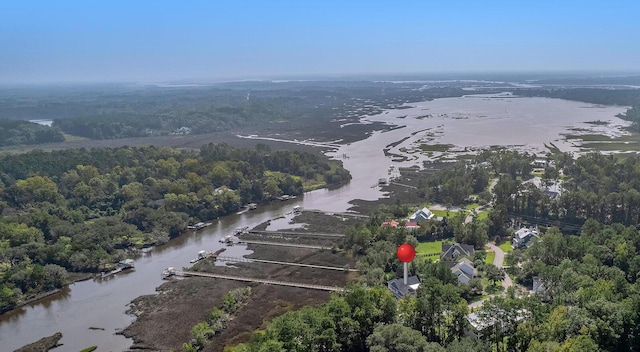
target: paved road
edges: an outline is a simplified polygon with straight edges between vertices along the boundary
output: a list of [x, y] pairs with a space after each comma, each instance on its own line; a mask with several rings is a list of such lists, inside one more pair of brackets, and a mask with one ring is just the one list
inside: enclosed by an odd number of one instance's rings
[[[495, 255], [493, 263], [497, 268], [503, 268], [504, 262], [504, 256], [505, 254], [503, 250], [497, 246], [493, 244], [487, 244], [486, 246], [490, 249], [494, 251]], [[468, 308], [471, 310], [481, 307], [486, 300], [495, 296], [496, 295], [491, 295], [484, 300], [474, 302], [468, 305]], [[505, 278], [502, 282], [502, 287], [504, 288], [504, 292], [506, 292], [507, 288], [514, 285], [512, 281], [508, 274], [505, 273]]]

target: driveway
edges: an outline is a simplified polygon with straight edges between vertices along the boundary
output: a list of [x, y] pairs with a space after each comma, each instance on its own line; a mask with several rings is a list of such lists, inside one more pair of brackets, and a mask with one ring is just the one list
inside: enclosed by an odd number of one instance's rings
[[[501, 268], [503, 268], [505, 252], [499, 247], [493, 244], [489, 243], [490, 244], [485, 245], [495, 252], [495, 257], [493, 263], [496, 267]], [[505, 273], [505, 278], [502, 282], [502, 285], [506, 291], [507, 288], [513, 285], [512, 281], [508, 274]]]
[[[504, 258], [505, 254], [503, 250], [497, 246], [489, 243], [485, 245], [490, 249], [494, 251], [495, 255], [493, 263], [497, 268], [503, 268], [504, 262]], [[505, 273], [505, 278], [502, 282], [502, 287], [504, 288], [504, 292], [506, 292], [507, 288], [514, 285], [512, 281], [508, 274]], [[483, 300], [474, 302], [468, 305], [468, 308], [471, 310], [481, 307], [486, 300], [496, 295], [490, 295], [489, 297]]]

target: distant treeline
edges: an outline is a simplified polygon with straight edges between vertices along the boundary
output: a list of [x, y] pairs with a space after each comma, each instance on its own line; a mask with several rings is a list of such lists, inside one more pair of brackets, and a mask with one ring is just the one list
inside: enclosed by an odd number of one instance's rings
[[0, 120], [0, 147], [15, 145], [23, 145], [47, 143], [64, 141], [64, 137], [59, 129], [30, 122], [25, 121], [7, 120]]
[[265, 82], [245, 82], [207, 87], [169, 88], [145, 87], [134, 89], [130, 88], [88, 89], [84, 92], [75, 90], [52, 91], [49, 95], [42, 92], [21, 92], [16, 96], [0, 91], [0, 118], [21, 119], [30, 119], [35, 116], [54, 120], [53, 126], [69, 134], [94, 139], [111, 139], [163, 135], [175, 133], [204, 133], [228, 130], [239, 127], [279, 122], [297, 122], [327, 120], [375, 113], [383, 109], [406, 103], [441, 97], [460, 96], [469, 93], [457, 87], [444, 87], [419, 90], [420, 84], [398, 84], [379, 82], [298, 82], [278, 84]]

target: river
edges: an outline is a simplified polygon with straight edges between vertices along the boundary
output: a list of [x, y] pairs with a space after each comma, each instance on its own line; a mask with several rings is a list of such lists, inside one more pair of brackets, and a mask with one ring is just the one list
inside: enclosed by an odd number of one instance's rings
[[[528, 145], [533, 148], [549, 142], [561, 140], [561, 135], [573, 126], [590, 128], [582, 122], [597, 120], [613, 121], [611, 125], [604, 127], [607, 133], [618, 133], [624, 122], [614, 117], [625, 109], [620, 107], [605, 107], [554, 99], [534, 98], [510, 98], [465, 97], [440, 99], [428, 102], [411, 104], [409, 109], [391, 110], [365, 119], [371, 121], [379, 121], [408, 126], [385, 132], [375, 132], [364, 140], [343, 146], [328, 155], [343, 161], [353, 178], [349, 184], [334, 190], [323, 189], [310, 192], [294, 200], [261, 205], [255, 210], [222, 218], [200, 232], [186, 234], [137, 258], [134, 271], [118, 274], [107, 280], [99, 281], [91, 280], [75, 283], [61, 293], [0, 316], [0, 350], [10, 351], [60, 331], [63, 335], [61, 350], [75, 351], [94, 345], [98, 345], [98, 351], [120, 351], [128, 349], [132, 341], [114, 333], [130, 324], [134, 318], [125, 314], [129, 302], [141, 295], [152, 294], [162, 282], [160, 274], [164, 268], [190, 266], [189, 262], [201, 250], [216, 250], [222, 247], [218, 240], [231, 233], [236, 227], [247, 226], [251, 227], [289, 212], [293, 206], [300, 205], [307, 209], [317, 209], [333, 212], [347, 212], [352, 199], [374, 200], [384, 195], [377, 187], [372, 187], [379, 178], [387, 177], [391, 159], [382, 153], [385, 146], [409, 137], [406, 141], [393, 148], [393, 153], [408, 155], [406, 162], [393, 162], [394, 166], [416, 166], [424, 159], [413, 152], [415, 145], [426, 138], [432, 138], [434, 143], [449, 143], [458, 146], [503, 145]], [[228, 247], [229, 255], [238, 256], [249, 253], [243, 246]], [[425, 136], [415, 132], [427, 129], [438, 133]], [[427, 118], [418, 118], [426, 114], [433, 114]]]

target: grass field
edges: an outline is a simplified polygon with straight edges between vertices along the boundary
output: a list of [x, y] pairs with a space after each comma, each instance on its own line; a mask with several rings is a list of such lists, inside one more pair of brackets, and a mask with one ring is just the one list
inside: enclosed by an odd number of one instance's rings
[[[431, 211], [436, 217], [440, 217], [444, 218], [447, 217], [447, 211], [445, 210], [431, 210]], [[452, 215], [452, 212], [450, 212], [449, 215]]]
[[487, 252], [486, 254], [485, 263], [488, 264], [493, 264], [495, 256], [495, 252]]
[[425, 242], [420, 242], [418, 246], [416, 247], [416, 251], [417, 255], [423, 256], [440, 255], [442, 250], [442, 243], [453, 243], [449, 240], [439, 240], [441, 241]]
[[505, 253], [513, 251], [513, 249], [510, 242], [505, 242], [498, 246], [498, 247], [502, 249]]

